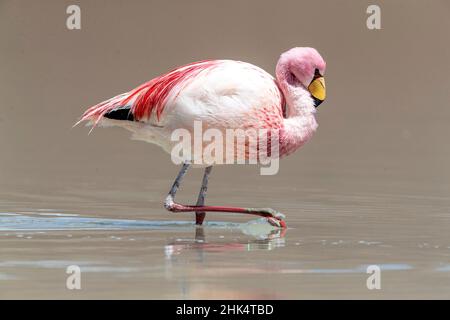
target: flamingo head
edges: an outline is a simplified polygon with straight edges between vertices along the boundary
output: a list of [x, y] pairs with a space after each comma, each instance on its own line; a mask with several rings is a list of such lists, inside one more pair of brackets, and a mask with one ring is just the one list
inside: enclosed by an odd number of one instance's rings
[[308, 47], [297, 47], [289, 50], [282, 54], [278, 62], [276, 70], [277, 77], [281, 82], [285, 82], [289, 86], [295, 88], [302, 87], [303, 89], [308, 91], [316, 107], [324, 101], [326, 97], [324, 74], [326, 67], [326, 63], [316, 49]]

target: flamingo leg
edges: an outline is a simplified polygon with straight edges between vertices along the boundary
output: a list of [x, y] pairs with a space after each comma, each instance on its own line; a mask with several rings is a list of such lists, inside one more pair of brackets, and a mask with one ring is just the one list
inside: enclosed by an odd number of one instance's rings
[[[238, 213], [255, 215], [267, 218], [268, 222], [273, 225], [281, 228], [285, 228], [286, 224], [284, 220], [285, 216], [282, 214], [270, 208], [243, 208], [239, 207], [217, 206], [191, 205], [185, 205], [174, 202], [174, 198], [184, 176], [191, 165], [188, 163], [184, 163], [173, 184], [171, 189], [164, 202], [164, 207], [171, 212], [194, 212], [199, 213], [199, 217], [206, 212], [221, 212]], [[199, 195], [198, 203], [202, 202], [206, 193], [206, 187], [209, 173], [211, 170], [210, 168], [207, 176], [205, 169], [204, 182], [206, 174], [206, 183], [202, 183], [202, 188]], [[196, 217], [196, 223], [200, 221]]]
[[[197, 201], [196, 206], [203, 206], [204, 204], [205, 199], [208, 185], [208, 181], [209, 175], [212, 169], [212, 165], [205, 168], [205, 169], [202, 181], [202, 184], [199, 193]], [[202, 225], [206, 214], [204, 211], [197, 211], [195, 212], [196, 216], [196, 225]]]

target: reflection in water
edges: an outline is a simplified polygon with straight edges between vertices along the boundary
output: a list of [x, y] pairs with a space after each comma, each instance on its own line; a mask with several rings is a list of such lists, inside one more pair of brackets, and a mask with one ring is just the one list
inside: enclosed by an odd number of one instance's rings
[[[180, 288], [182, 297], [186, 298], [207, 299], [213, 299], [212, 292], [218, 297], [237, 298], [242, 299], [251, 298], [253, 299], [276, 298], [275, 296], [262, 293], [258, 294], [254, 292], [250, 292], [246, 293], [241, 291], [231, 290], [216, 283], [212, 289], [205, 283], [199, 285], [198, 281], [192, 282], [192, 278], [201, 278], [213, 274], [217, 276], [225, 275], [230, 276], [244, 274], [251, 274], [258, 273], [258, 268], [254, 265], [235, 267], [216, 265], [216, 254], [230, 254], [249, 251], [263, 250], [268, 251], [285, 246], [285, 236], [288, 229], [261, 228], [260, 222], [265, 223], [265, 221], [256, 220], [247, 224], [245, 228], [241, 228], [242, 233], [251, 237], [244, 240], [231, 241], [225, 237], [209, 241], [206, 239], [204, 227], [196, 227], [193, 238], [170, 240], [164, 249], [166, 260], [165, 271], [166, 279], [177, 281]], [[208, 261], [208, 255], [212, 255], [212, 262]]]
[[[200, 253], [202, 258], [204, 252], [218, 252], [241, 251], [266, 250], [272, 250], [279, 247], [283, 247], [285, 244], [285, 239], [284, 239], [287, 229], [273, 229], [265, 233], [258, 234], [258, 238], [249, 240], [245, 242], [230, 242], [224, 241], [208, 242], [205, 238], [205, 232], [203, 227], [196, 227], [195, 231], [194, 238], [190, 239], [177, 239], [168, 243], [165, 247], [165, 252], [166, 258], [170, 260], [175, 256], [179, 255], [184, 251], [195, 252]], [[243, 234], [248, 234], [248, 229], [243, 229]]]

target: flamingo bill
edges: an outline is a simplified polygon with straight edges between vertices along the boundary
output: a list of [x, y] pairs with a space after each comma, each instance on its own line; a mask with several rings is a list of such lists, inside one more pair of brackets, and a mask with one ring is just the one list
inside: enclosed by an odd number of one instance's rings
[[323, 77], [316, 77], [311, 83], [308, 87], [308, 89], [312, 96], [317, 99], [321, 101], [325, 100], [326, 96], [325, 81]]

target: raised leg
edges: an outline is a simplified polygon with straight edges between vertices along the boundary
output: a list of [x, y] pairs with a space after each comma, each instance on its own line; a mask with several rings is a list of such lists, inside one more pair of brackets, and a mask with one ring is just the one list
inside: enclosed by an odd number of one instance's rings
[[[212, 165], [205, 168], [205, 169], [202, 181], [202, 184], [199, 193], [197, 201], [196, 206], [203, 206], [207, 190], [208, 182], [209, 175], [212, 169]], [[197, 211], [195, 212], [196, 216], [196, 224], [198, 225], [202, 225], [206, 214], [205, 213], [204, 211]]]
[[[172, 187], [164, 203], [166, 209], [172, 212], [197, 212], [201, 214], [207, 212], [224, 212], [248, 214], [260, 216], [267, 218], [268, 222], [273, 225], [278, 227], [285, 228], [286, 224], [284, 220], [285, 216], [282, 214], [270, 208], [249, 208], [231, 207], [223, 206], [185, 205], [174, 202], [174, 198], [184, 176], [190, 165], [189, 163], [184, 163], [172, 186]], [[203, 184], [202, 182], [202, 188], [200, 191], [199, 197], [199, 201], [204, 201], [204, 196], [206, 193], [206, 187], [202, 194]], [[203, 196], [203, 200], [200, 199]]]

